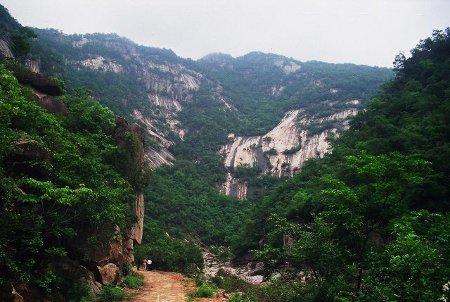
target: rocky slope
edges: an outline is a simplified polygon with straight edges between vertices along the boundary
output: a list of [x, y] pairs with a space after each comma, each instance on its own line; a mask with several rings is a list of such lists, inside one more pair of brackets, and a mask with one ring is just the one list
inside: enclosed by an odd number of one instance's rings
[[[101, 34], [83, 35], [66, 35], [54, 30], [37, 30], [39, 42], [46, 45], [45, 49], [35, 48], [34, 59], [28, 64], [47, 74], [57, 75], [64, 78], [69, 87], [83, 86], [92, 89], [96, 97], [113, 109], [131, 120], [138, 122], [146, 131], [146, 138], [152, 142], [146, 150], [146, 159], [153, 168], [166, 164], [170, 164], [175, 160], [173, 156], [167, 149], [175, 143], [184, 139], [187, 130], [179, 121], [178, 114], [186, 104], [190, 102], [203, 83], [210, 81], [215, 92], [214, 95], [226, 108], [231, 106], [225, 102], [226, 98], [221, 95], [221, 87], [205, 78], [205, 76], [192, 68], [189, 61], [179, 58], [170, 50], [140, 46], [126, 39], [113, 34], [105, 35]], [[49, 60], [48, 52], [59, 60]], [[65, 62], [61, 67], [60, 61]], [[56, 70], [58, 65], [61, 70]], [[121, 85], [127, 85], [122, 89]]]
[[[188, 125], [192, 117], [185, 117], [184, 121], [180, 121], [180, 114], [200, 93], [207, 94], [223, 108], [223, 114], [237, 116], [246, 126], [239, 132], [249, 135], [259, 132], [269, 131], [287, 111], [305, 109], [325, 100], [338, 103], [346, 99], [358, 98], [364, 101], [367, 95], [376, 89], [390, 74], [389, 70], [346, 64], [337, 65], [314, 62], [301, 62], [281, 56], [256, 52], [237, 58], [221, 54], [212, 54], [198, 61], [182, 59], [170, 50], [140, 46], [125, 38], [112, 34], [67, 35], [55, 30], [43, 30], [35, 29], [40, 47], [33, 48], [33, 55], [27, 63], [29, 67], [49, 75], [54, 75], [64, 78], [70, 91], [79, 86], [87, 87], [93, 91], [95, 96], [108, 106], [131, 121], [136, 121], [146, 129], [146, 138], [149, 142], [146, 149], [146, 159], [153, 168], [173, 162], [175, 158], [169, 150], [173, 145], [183, 141], [190, 131], [195, 132], [199, 130]], [[357, 76], [359, 82], [354, 81]], [[205, 90], [200, 92], [201, 86]], [[288, 144], [295, 144], [294, 140]]]
[[[338, 137], [340, 131], [348, 128], [349, 118], [353, 116], [359, 111], [355, 108], [349, 108], [328, 116], [320, 118], [306, 114], [301, 110], [289, 111], [275, 128], [263, 135], [245, 137], [229, 134], [230, 143], [221, 147], [221, 153], [224, 157], [224, 163], [228, 172], [226, 180], [220, 190], [227, 195], [231, 195], [244, 200], [247, 193], [247, 182], [235, 177], [235, 172], [240, 168], [258, 168], [263, 174], [275, 176], [290, 176], [301, 169], [305, 161], [311, 158], [322, 157], [326, 153], [331, 151], [328, 140], [330, 136]], [[348, 101], [349, 105], [359, 105], [359, 100]], [[312, 126], [320, 127], [314, 132]]]

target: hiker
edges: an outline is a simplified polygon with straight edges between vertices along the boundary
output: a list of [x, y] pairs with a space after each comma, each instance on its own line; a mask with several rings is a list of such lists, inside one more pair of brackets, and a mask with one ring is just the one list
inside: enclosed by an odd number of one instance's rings
[[137, 258], [136, 263], [137, 270], [139, 270], [141, 266], [142, 262], [141, 258]]
[[142, 261], [142, 264], [143, 270], [147, 270], [147, 260], [145, 257]]
[[151, 269], [152, 260], [148, 259], [147, 262], [147, 270], [150, 271]]

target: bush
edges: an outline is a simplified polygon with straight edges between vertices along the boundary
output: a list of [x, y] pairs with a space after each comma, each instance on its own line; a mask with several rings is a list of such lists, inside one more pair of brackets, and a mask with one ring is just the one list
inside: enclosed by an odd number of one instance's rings
[[83, 302], [92, 301], [94, 296], [94, 295], [91, 289], [87, 284], [78, 282], [73, 285], [73, 286], [68, 292], [68, 301], [71, 302]]
[[235, 294], [237, 293], [231, 295], [228, 301], [231, 302], [249, 302], [250, 300], [246, 298], [239, 294]]
[[211, 298], [217, 290], [217, 288], [213, 286], [206, 283], [202, 283], [195, 293], [195, 296], [201, 298]]
[[124, 282], [127, 287], [129, 288], [136, 289], [140, 287], [144, 284], [144, 278], [142, 275], [135, 273], [131, 273], [124, 278]]
[[278, 153], [276, 149], [275, 148], [271, 148], [270, 150], [263, 152], [266, 154], [270, 156], [271, 155], [277, 155]]
[[293, 154], [301, 150], [301, 144], [297, 146], [290, 149], [285, 150], [282, 152], [284, 155], [288, 155]]
[[223, 270], [219, 270], [216, 276], [212, 278], [212, 282], [220, 288], [223, 289], [228, 292], [245, 292], [252, 288], [252, 285], [245, 281], [235, 276], [229, 274]]
[[100, 294], [101, 300], [103, 302], [107, 302], [122, 301], [125, 297], [125, 293], [123, 289], [118, 287], [115, 287], [111, 285], [105, 285], [102, 289]]

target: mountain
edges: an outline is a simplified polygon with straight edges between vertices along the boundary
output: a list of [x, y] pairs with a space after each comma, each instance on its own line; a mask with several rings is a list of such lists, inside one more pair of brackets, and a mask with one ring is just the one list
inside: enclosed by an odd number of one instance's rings
[[[374, 93], [379, 85], [391, 77], [391, 70], [347, 64], [329, 64], [317, 62], [301, 62], [281, 56], [256, 52], [237, 58], [222, 54], [211, 54], [198, 61], [182, 59], [170, 50], [140, 46], [127, 39], [112, 34], [66, 35], [55, 30], [34, 29], [39, 39], [28, 64], [46, 75], [58, 76], [65, 81], [69, 91], [73, 91], [79, 86], [91, 89], [96, 97], [113, 110], [145, 128], [147, 140], [146, 158], [154, 168], [175, 161], [174, 155], [196, 160], [202, 155], [183, 151], [184, 147], [175, 145], [192, 145], [191, 140], [209, 140], [201, 148], [219, 151], [220, 145], [225, 144], [229, 133], [240, 135], [261, 135], [271, 130], [289, 110], [305, 110], [305, 119], [320, 111], [320, 115], [331, 115], [349, 108], [361, 108], [368, 96]], [[215, 119], [217, 125], [208, 125], [205, 120], [220, 114], [220, 118]], [[205, 133], [208, 126], [214, 129], [211, 134]], [[350, 104], [354, 100], [361, 100]]]

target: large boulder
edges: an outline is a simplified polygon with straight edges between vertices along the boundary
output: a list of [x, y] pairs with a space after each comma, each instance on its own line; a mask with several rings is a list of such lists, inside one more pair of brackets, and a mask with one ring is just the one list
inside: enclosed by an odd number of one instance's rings
[[115, 264], [113, 263], [109, 263], [103, 266], [97, 266], [97, 269], [101, 278], [101, 282], [103, 285], [108, 284], [115, 284], [119, 281], [120, 277], [121, 276], [119, 267]]

